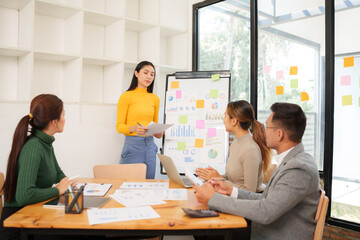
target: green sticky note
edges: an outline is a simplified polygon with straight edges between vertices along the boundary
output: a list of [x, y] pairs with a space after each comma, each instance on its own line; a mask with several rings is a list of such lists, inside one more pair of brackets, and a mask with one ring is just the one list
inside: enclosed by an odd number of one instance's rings
[[210, 92], [210, 98], [217, 98], [218, 96], [218, 90], [216, 89], [211, 89]]
[[359, 98], [359, 108], [360, 106], [360, 96]]
[[342, 96], [342, 106], [347, 106], [352, 105], [352, 95], [344, 95], [346, 96]]
[[180, 151], [186, 150], [186, 142], [178, 142], [177, 145], [177, 150]]
[[298, 88], [298, 79], [291, 79], [290, 84], [290, 88]]
[[179, 118], [179, 123], [182, 124], [187, 124], [187, 115], [180, 115]]
[[211, 78], [212, 81], [216, 81], [220, 79], [220, 74], [213, 74], [212, 73]]

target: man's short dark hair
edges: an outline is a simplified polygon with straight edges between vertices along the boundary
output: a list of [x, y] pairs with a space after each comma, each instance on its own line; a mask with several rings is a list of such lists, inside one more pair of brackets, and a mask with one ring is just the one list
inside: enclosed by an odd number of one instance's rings
[[287, 103], [275, 103], [271, 106], [271, 110], [274, 114], [273, 117], [272, 122], [283, 129], [287, 134], [289, 139], [293, 142], [297, 142], [297, 143], [301, 142], [306, 126], [306, 117], [301, 107], [295, 104]]

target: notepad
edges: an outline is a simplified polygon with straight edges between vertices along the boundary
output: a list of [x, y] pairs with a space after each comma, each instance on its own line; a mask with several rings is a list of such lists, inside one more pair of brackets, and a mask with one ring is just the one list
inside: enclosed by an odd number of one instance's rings
[[[111, 188], [112, 184], [93, 183], [92, 183], [88, 183], [85, 185], [84, 192], [84, 196], [104, 196], [108, 191]], [[83, 183], [79, 183], [78, 185], [77, 183], [77, 188], [79, 188], [83, 185], [84, 185]]]

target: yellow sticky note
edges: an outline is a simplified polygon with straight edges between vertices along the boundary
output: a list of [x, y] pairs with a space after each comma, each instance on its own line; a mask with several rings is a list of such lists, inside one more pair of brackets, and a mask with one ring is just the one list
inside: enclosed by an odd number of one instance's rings
[[179, 118], [179, 123], [182, 124], [187, 124], [187, 115], [180, 115]]
[[342, 96], [342, 106], [347, 106], [352, 105], [352, 95], [344, 95], [346, 96]]
[[198, 148], [203, 148], [204, 143], [204, 139], [195, 139], [195, 147]]
[[172, 81], [171, 83], [171, 87], [169, 88], [174, 89], [178, 89], [179, 87], [179, 81]]
[[309, 99], [309, 95], [305, 92], [301, 92], [301, 101], [308, 101]]
[[298, 88], [298, 79], [291, 79], [290, 82], [290, 88]]
[[211, 89], [210, 92], [210, 98], [217, 98], [218, 96], [218, 89]]
[[177, 150], [180, 151], [186, 150], [186, 142], [178, 142], [177, 145]]
[[196, 100], [196, 108], [204, 108], [204, 100]]
[[296, 66], [291, 66], [290, 69], [290, 75], [297, 75], [298, 71], [298, 67]]
[[354, 65], [354, 57], [346, 57], [348, 58], [344, 58], [344, 67], [353, 67]]
[[284, 87], [282, 86], [276, 86], [276, 95], [280, 95], [284, 94]]
[[211, 78], [212, 81], [216, 81], [220, 79], [220, 74], [213, 74], [212, 73]]

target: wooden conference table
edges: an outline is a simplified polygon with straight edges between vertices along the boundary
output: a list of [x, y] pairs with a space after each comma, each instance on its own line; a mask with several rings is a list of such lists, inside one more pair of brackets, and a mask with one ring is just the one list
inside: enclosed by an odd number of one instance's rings
[[[198, 203], [192, 189], [188, 189], [188, 201], [166, 201], [166, 204], [158, 205], [153, 205], [152, 208], [162, 217], [153, 219], [108, 223], [89, 226], [87, 212], [86, 208], [81, 214], [65, 214], [64, 209], [55, 209], [43, 208], [43, 202], [26, 206], [5, 220], [4, 227], [12, 227], [21, 228], [23, 240], [29, 239], [35, 234], [68, 235], [94, 235], [137, 236], [178, 235], [224, 235], [226, 239], [239, 238], [239, 234], [244, 237], [243, 239], [249, 239], [250, 231], [247, 221], [242, 217], [220, 213], [220, 217], [208, 218], [190, 218], [183, 212], [182, 207], [200, 209], [206, 207]], [[107, 195], [114, 193], [117, 188], [119, 188], [124, 181], [139, 182], [147, 181], [156, 182], [165, 182], [169, 180], [135, 180], [92, 178], [80, 178], [79, 182], [109, 183], [113, 184]], [[102, 208], [112, 208], [123, 207], [123, 205], [112, 199]], [[170, 182], [169, 188], [181, 188], [180, 185]]]

